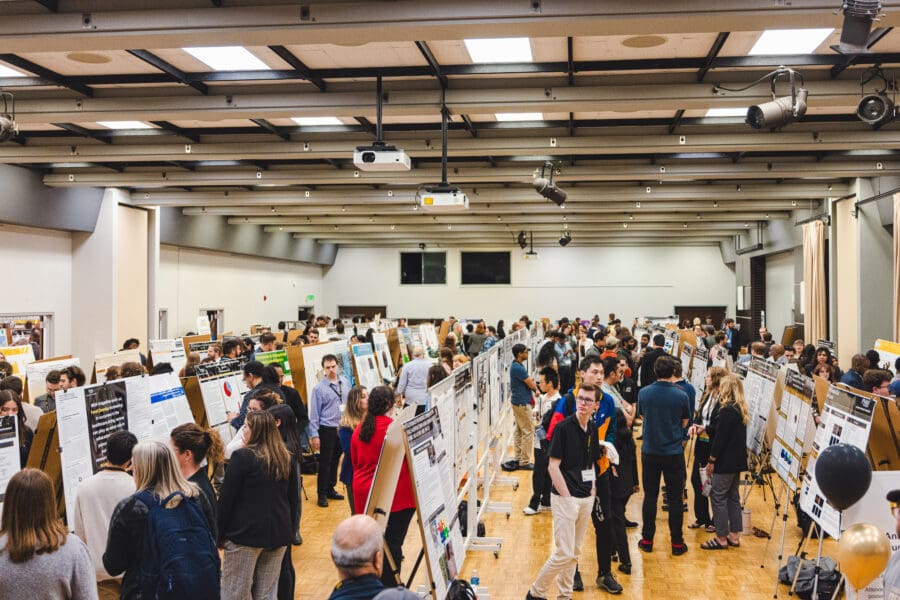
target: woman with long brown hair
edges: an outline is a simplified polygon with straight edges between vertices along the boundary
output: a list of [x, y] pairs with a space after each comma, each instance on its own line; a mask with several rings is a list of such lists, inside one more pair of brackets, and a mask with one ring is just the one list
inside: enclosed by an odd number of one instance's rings
[[31, 597], [54, 600], [96, 600], [98, 596], [93, 564], [87, 548], [77, 536], [68, 532], [56, 513], [56, 495], [50, 478], [38, 469], [27, 468], [13, 475], [7, 485], [0, 529], [0, 598]]
[[356, 514], [353, 487], [353, 467], [351, 457], [351, 440], [353, 432], [365, 417], [368, 405], [368, 392], [365, 387], [357, 385], [351, 388], [339, 425], [338, 434], [343, 454], [340, 476], [340, 481], [345, 484], [347, 498], [349, 502], [351, 515]]
[[693, 423], [689, 430], [689, 434], [696, 436], [694, 443], [694, 458], [692, 466], [691, 482], [694, 493], [694, 507], [695, 521], [687, 527], [694, 529], [703, 528], [710, 532], [714, 531], [710, 510], [709, 497], [702, 494], [702, 482], [700, 471], [705, 468], [709, 457], [710, 439], [708, 432], [711, 417], [718, 402], [718, 389], [720, 381], [728, 372], [724, 367], [710, 367], [707, 371], [704, 391], [693, 418]]
[[[369, 395], [367, 412], [363, 420], [353, 433], [351, 444], [351, 457], [353, 468], [353, 488], [355, 499], [355, 508], [357, 513], [364, 513], [366, 504], [388, 427], [394, 420], [389, 416], [394, 404], [393, 392], [386, 386], [374, 387]], [[399, 574], [402, 559], [402, 547], [411, 519], [415, 512], [415, 500], [408, 468], [405, 461], [402, 466], [385, 532], [385, 541]], [[386, 557], [384, 558], [381, 578], [385, 586], [391, 587], [399, 585]]]
[[736, 374], [728, 374], [719, 382], [719, 400], [710, 422], [709, 431], [711, 442], [706, 470], [711, 478], [711, 497], [716, 535], [701, 545], [702, 549], [715, 550], [740, 546], [740, 534], [743, 528], [739, 489], [741, 472], [748, 470], [746, 443], [747, 427], [749, 416], [741, 379]]
[[224, 445], [217, 430], [206, 430], [194, 423], [185, 423], [174, 428], [170, 435], [170, 445], [174, 453], [181, 474], [190, 482], [196, 484], [213, 508], [214, 516], [217, 506], [217, 500], [216, 495], [208, 475], [209, 469], [224, 464]]
[[249, 431], [246, 446], [237, 450], [232, 454], [220, 492], [219, 515], [220, 540], [224, 548], [222, 576], [222, 600], [271, 600], [276, 597], [278, 580], [283, 556], [298, 525], [295, 518], [299, 490], [296, 469], [292, 468], [291, 457], [279, 432], [274, 416], [267, 411], [248, 412], [244, 425]]

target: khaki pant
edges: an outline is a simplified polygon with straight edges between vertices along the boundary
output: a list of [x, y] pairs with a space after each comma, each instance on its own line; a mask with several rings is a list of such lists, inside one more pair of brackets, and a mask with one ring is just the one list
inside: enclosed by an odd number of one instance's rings
[[121, 595], [121, 579], [110, 579], [108, 580], [104, 580], [97, 583], [98, 594], [99, 600], [119, 600]]
[[528, 464], [533, 462], [532, 457], [533, 447], [534, 427], [531, 414], [531, 407], [528, 405], [513, 405], [512, 408], [515, 421], [514, 437], [515, 453], [516, 458], [520, 465]]
[[594, 504], [594, 497], [580, 498], [562, 497], [554, 493], [551, 496], [551, 505], [554, 543], [552, 553], [540, 571], [531, 588], [532, 597], [549, 598], [550, 587], [555, 579], [558, 587], [557, 599], [564, 600], [571, 599], [575, 572], [585, 536], [589, 525]]

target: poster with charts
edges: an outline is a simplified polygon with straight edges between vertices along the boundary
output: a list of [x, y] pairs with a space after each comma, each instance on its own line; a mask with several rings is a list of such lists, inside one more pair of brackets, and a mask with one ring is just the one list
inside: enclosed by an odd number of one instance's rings
[[5, 496], [5, 492], [9, 479], [21, 469], [20, 456], [20, 452], [18, 432], [18, 421], [16, 416], [4, 416], [0, 418], [0, 505], [2, 505]]
[[447, 451], [451, 472], [455, 474], [457, 457], [456, 446], [456, 408], [454, 394], [454, 388], [455, 380], [453, 376], [449, 376], [428, 389], [428, 401], [427, 406], [429, 410], [433, 408], [437, 410], [444, 432], [444, 444]]
[[474, 391], [474, 399], [477, 424], [477, 443], [482, 446], [488, 442], [490, 430], [490, 386], [491, 382], [490, 377], [491, 355], [493, 349], [481, 353], [472, 360], [472, 376]]
[[815, 477], [815, 463], [820, 453], [829, 446], [840, 443], [851, 444], [865, 452], [867, 447], [874, 412], [877, 405], [874, 400], [834, 386], [830, 386], [815, 434], [810, 455], [801, 488], [800, 507], [833, 538], [839, 539], [841, 530], [841, 513], [829, 503], [818, 487]]
[[362, 344], [356, 344], [351, 347], [354, 363], [356, 367], [356, 372], [359, 378], [359, 385], [365, 386], [369, 391], [381, 384], [381, 378], [372, 345], [367, 343]]
[[266, 352], [257, 352], [254, 359], [265, 365], [276, 364], [281, 367], [283, 374], [283, 379], [282, 384], [288, 387], [295, 388], [286, 349], [276, 350]]
[[705, 390], [706, 380], [706, 376], [708, 369], [709, 350], [703, 346], [698, 346], [694, 352], [694, 356], [691, 368], [689, 379], [696, 391], [696, 405], [699, 406], [700, 400]]
[[0, 353], [4, 356], [6, 361], [12, 365], [13, 369], [13, 374], [21, 377], [25, 377], [27, 365], [35, 361], [32, 345], [29, 344], [19, 346], [12, 346], [0, 347]]
[[489, 398], [490, 406], [489, 413], [490, 419], [488, 428], [491, 438], [495, 433], [499, 434], [498, 428], [500, 419], [502, 398], [500, 381], [501, 371], [500, 362], [499, 358], [501, 349], [501, 345], [496, 345], [488, 352], [490, 364], [488, 371], [489, 377]]
[[747, 403], [750, 420], [747, 426], [747, 447], [754, 455], [759, 455], [762, 450], [767, 427], [773, 408], [775, 388], [779, 368], [776, 364], [754, 357], [749, 364], [747, 372], [743, 382], [745, 398]]
[[454, 380], [453, 391], [453, 398], [455, 410], [455, 440], [456, 458], [454, 463], [455, 467], [455, 480], [458, 486], [462, 483], [467, 474], [470, 462], [476, 461], [474, 455], [476, 448], [474, 430], [476, 424], [475, 401], [475, 389], [473, 383], [472, 363], [468, 362], [456, 369], [451, 376]]
[[814, 390], [814, 385], [812, 380], [796, 371], [788, 369], [785, 373], [785, 380], [779, 405], [776, 411], [776, 430], [771, 457], [771, 465], [779, 476], [788, 486], [793, 493], [800, 489], [802, 472], [804, 455], [809, 452], [815, 432], [815, 424], [811, 406]]
[[407, 421], [403, 425], [408, 464], [417, 502], [417, 512], [427, 567], [434, 589], [434, 598], [445, 598], [450, 582], [458, 577], [465, 557], [464, 543], [459, 526], [456, 502], [456, 489], [452, 482], [451, 450], [447, 446], [447, 430], [437, 408], [433, 408]]
[[181, 424], [195, 422], [184, 390], [177, 376], [173, 372], [149, 377], [150, 406], [153, 423], [153, 438], [161, 440], [168, 440], [172, 429]]
[[224, 360], [214, 363], [209, 363], [205, 365], [198, 365], [197, 374], [200, 391], [209, 426], [218, 430], [226, 442], [233, 438], [234, 432], [228, 421], [227, 413], [239, 413], [243, 395], [247, 390], [243, 382], [240, 362], [236, 360]]
[[389, 383], [393, 381], [396, 376], [391, 358], [391, 356], [386, 334], [382, 333], [373, 333], [374, 353], [381, 377], [383, 383]]
[[54, 370], [61, 370], [71, 366], [80, 367], [80, 363], [79, 358], [71, 358], [50, 359], [45, 361], [35, 362], [28, 364], [25, 371], [29, 397], [32, 403], [38, 397], [46, 393], [46, 378], [47, 374]]
[[180, 374], [187, 362], [187, 358], [182, 338], [175, 338], [173, 339], [168, 339], [150, 340], [148, 345], [153, 365], [158, 365], [164, 363], [169, 363], [172, 367], [175, 374]]

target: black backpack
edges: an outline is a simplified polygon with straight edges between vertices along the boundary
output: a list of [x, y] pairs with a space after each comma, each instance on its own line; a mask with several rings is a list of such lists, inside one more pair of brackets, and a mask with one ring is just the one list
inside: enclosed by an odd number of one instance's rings
[[[145, 532], [141, 565], [140, 587], [142, 600], [218, 600], [220, 596], [220, 561], [218, 552], [206, 519], [198, 503], [189, 499], [180, 491], [174, 492], [160, 502], [146, 489], [135, 496], [147, 505], [149, 510]], [[169, 509], [164, 508], [175, 495], [181, 496], [181, 501], [176, 507]]]

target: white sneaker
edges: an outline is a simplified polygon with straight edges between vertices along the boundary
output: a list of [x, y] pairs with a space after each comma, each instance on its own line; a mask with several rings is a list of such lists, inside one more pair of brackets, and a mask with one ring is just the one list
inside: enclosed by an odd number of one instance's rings
[[539, 512], [551, 512], [552, 510], [551, 506], [540, 505], [539, 508]]
[[538, 514], [539, 511], [534, 509], [529, 506], [525, 506], [527, 507], [523, 508], [523, 513], [530, 516]]

